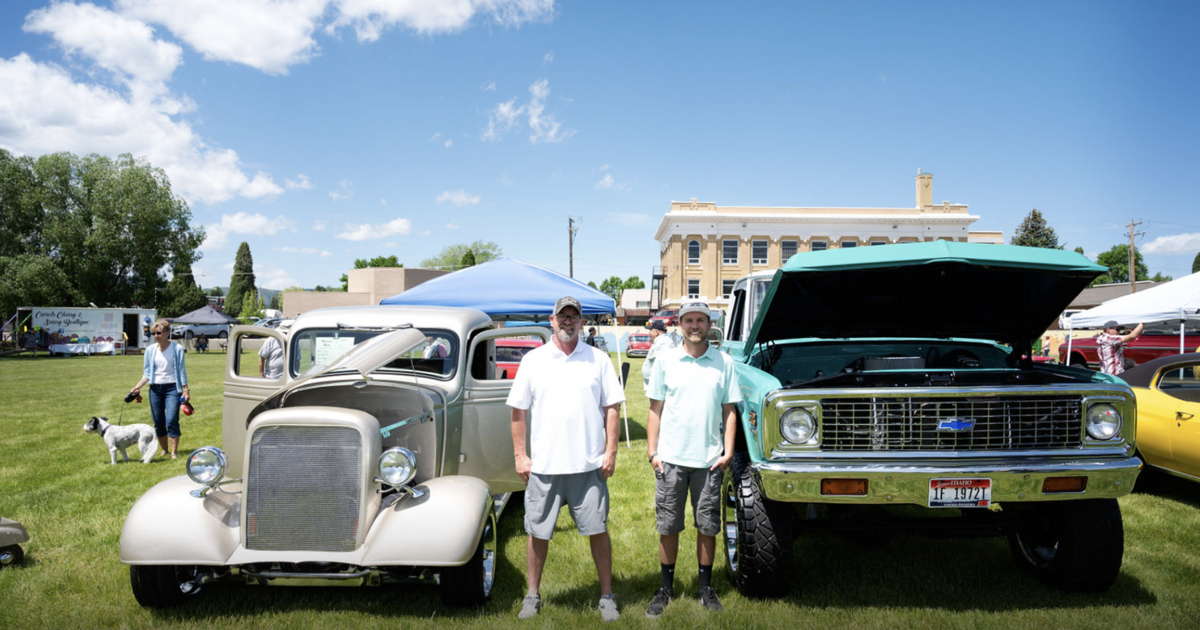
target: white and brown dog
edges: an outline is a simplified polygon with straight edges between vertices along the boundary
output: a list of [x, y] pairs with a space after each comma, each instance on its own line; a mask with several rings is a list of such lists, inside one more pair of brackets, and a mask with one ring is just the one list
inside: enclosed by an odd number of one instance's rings
[[111, 425], [105, 417], [94, 417], [82, 426], [84, 431], [99, 434], [109, 448], [112, 465], [117, 464], [116, 455], [119, 450], [126, 462], [131, 461], [126, 453], [126, 448], [136, 445], [142, 454], [142, 460], [144, 464], [150, 463], [154, 456], [157, 448], [155, 431], [152, 426], [145, 424], [136, 424], [120, 426]]

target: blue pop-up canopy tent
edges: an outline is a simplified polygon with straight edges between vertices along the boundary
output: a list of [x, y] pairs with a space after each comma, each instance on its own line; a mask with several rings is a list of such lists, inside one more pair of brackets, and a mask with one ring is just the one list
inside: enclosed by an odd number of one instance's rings
[[556, 301], [563, 296], [572, 296], [582, 304], [584, 316], [615, 313], [615, 302], [611, 297], [576, 280], [550, 270], [509, 258], [500, 258], [427, 281], [400, 294], [381, 300], [382, 305], [424, 305], [468, 307], [483, 311], [495, 320], [547, 321]]

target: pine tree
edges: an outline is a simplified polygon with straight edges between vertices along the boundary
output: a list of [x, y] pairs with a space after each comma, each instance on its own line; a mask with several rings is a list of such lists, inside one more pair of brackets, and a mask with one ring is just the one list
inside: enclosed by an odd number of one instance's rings
[[242, 242], [236, 252], [233, 274], [225, 304], [225, 312], [230, 315], [236, 317], [242, 313], [242, 302], [248, 297], [258, 292], [255, 283], [255, 276], [253, 272], [253, 261], [248, 242]]
[[1013, 245], [1053, 249], [1062, 249], [1055, 231], [1047, 223], [1039, 210], [1034, 208], [1018, 227], [1016, 233], [1010, 242]]
[[190, 264], [181, 264], [173, 269], [173, 276], [160, 296], [158, 307], [160, 316], [173, 318], [204, 307], [208, 302], [204, 293], [195, 281]]
[[1192, 266], [1192, 273], [1200, 272], [1200, 253], [1198, 253], [1194, 259]]
[[462, 256], [460, 260], [460, 268], [472, 267], [476, 265], [476, 260], [474, 252], [468, 249]]

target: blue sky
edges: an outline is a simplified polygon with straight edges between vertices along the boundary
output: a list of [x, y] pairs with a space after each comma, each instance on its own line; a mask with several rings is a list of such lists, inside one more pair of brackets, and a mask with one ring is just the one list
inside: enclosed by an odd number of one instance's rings
[[1092, 256], [1126, 240], [1124, 224], [1141, 220], [1139, 243], [1152, 272], [1185, 276], [1200, 245], [1200, 37], [1200, 8], [1189, 2], [872, 3], [556, 2], [549, 0], [470, 0], [394, 3], [381, 0], [120, 0], [110, 3], [7, 2], [0, 5], [0, 147], [31, 156], [57, 151], [139, 154], [164, 169], [210, 235], [197, 270], [202, 286], [227, 285], [235, 250], [243, 239], [252, 247], [260, 287], [333, 285], [356, 258], [396, 254], [408, 267], [454, 243], [490, 239], [508, 256], [567, 272], [567, 217], [576, 218], [575, 276], [598, 282], [611, 275], [648, 277], [659, 256], [653, 234], [670, 201], [696, 198], [721, 205], [902, 207], [912, 205], [917, 168], [934, 173], [934, 200], [969, 204], [977, 230], [1002, 230], [1007, 240], [1030, 209], [1039, 207], [1068, 247], [1082, 246]]

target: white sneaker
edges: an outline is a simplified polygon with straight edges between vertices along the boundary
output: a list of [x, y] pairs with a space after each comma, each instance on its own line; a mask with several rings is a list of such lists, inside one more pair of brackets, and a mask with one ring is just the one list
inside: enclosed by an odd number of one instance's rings
[[602, 620], [606, 622], [616, 621], [620, 617], [616, 602], [612, 593], [601, 597], [599, 601], [599, 610]]
[[523, 601], [522, 607], [518, 615], [518, 619], [527, 619], [536, 616], [539, 612], [541, 604], [540, 596], [536, 594], [527, 594]]

